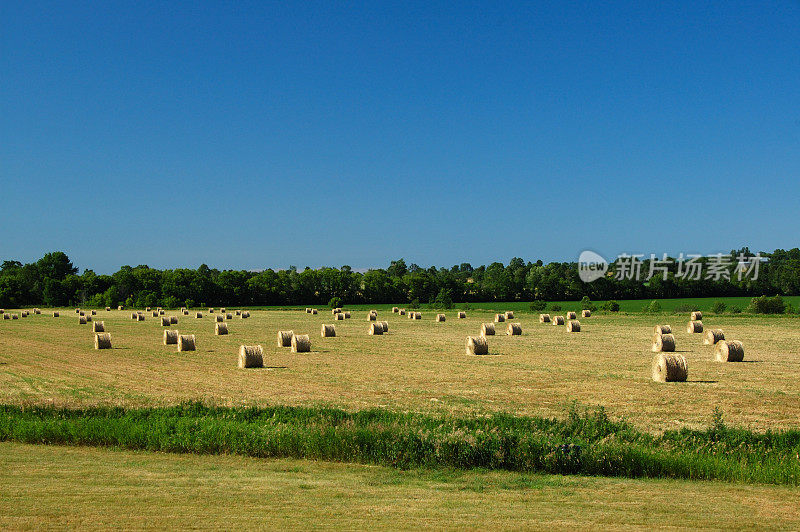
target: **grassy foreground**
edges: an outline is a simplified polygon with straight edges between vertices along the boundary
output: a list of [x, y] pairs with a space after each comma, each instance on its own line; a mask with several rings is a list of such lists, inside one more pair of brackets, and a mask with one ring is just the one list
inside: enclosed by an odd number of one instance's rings
[[402, 470], [373, 466], [285, 459], [265, 460], [236, 456], [173, 455], [82, 447], [38, 446], [0, 442], [0, 528], [18, 530], [65, 529], [264, 529], [327, 528], [350, 529], [457, 529], [587, 529], [646, 528], [797, 529], [800, 525], [800, 490], [786, 486], [749, 485], [663, 480], [636, 480], [595, 477], [569, 477], [502, 472]]
[[353, 413], [331, 408], [274, 407], [262, 408], [221, 408], [192, 403], [173, 407], [133, 409], [106, 407], [74, 410], [51, 407], [0, 406], [0, 440], [33, 443], [106, 446], [140, 450], [206, 454], [235, 454], [257, 457], [286, 457], [362, 463], [408, 468], [412, 467], [499, 470], [632, 477], [675, 478], [789, 484], [800, 483], [800, 430], [759, 433], [726, 427], [720, 418], [706, 430], [667, 431], [657, 436], [640, 432], [624, 422], [610, 421], [603, 410], [583, 414], [574, 409], [566, 420], [509, 416], [502, 414], [466, 418], [400, 413], [374, 409]]

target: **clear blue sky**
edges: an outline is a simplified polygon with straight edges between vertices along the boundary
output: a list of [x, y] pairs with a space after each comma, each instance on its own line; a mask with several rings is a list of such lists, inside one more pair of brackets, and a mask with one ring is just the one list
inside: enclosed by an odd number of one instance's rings
[[602, 253], [723, 252], [742, 245], [765, 250], [798, 246], [800, 191], [800, 2], [780, 0], [769, 2], [273, 2], [1, 2], [0, 11], [0, 259], [34, 260], [49, 250], [65, 250], [78, 266], [108, 273], [127, 263], [163, 267], [276, 268], [348, 264], [355, 268], [382, 267], [395, 257], [423, 265], [480, 264], [519, 256], [527, 260], [573, 260], [586, 247]]

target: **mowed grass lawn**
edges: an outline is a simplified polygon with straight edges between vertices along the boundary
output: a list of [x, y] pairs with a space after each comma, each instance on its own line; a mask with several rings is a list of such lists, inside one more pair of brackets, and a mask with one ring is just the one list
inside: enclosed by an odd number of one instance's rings
[[[481, 323], [493, 319], [489, 312], [469, 311], [467, 319], [456, 319], [455, 311], [446, 312], [447, 322], [435, 323], [435, 312], [424, 310], [421, 322], [382, 311], [378, 318], [389, 322], [389, 334], [369, 337], [365, 311], [355, 312], [351, 320], [334, 322], [328, 310], [313, 316], [301, 311], [254, 311], [248, 320], [232, 319], [229, 336], [215, 336], [213, 317], [206, 312], [201, 320], [179, 315], [178, 331], [197, 335], [197, 352], [178, 353], [175, 346], [163, 346], [161, 321], [148, 315], [145, 322], [133, 322], [128, 311], [97, 311], [113, 339], [113, 350], [94, 351], [91, 325], [79, 325], [73, 310], [65, 310], [59, 319], [45, 314], [0, 322], [0, 403], [23, 404], [157, 406], [195, 399], [219, 405], [329, 405], [355, 410], [371, 406], [403, 411], [477, 413], [502, 411], [520, 414], [563, 417], [573, 400], [587, 406], [603, 405], [614, 419], [623, 417], [641, 429], [656, 431], [684, 426], [708, 426], [715, 406], [722, 409], [727, 423], [754, 429], [797, 428], [800, 417], [800, 318], [783, 316], [706, 316], [705, 327], [723, 328], [727, 338], [744, 341], [745, 363], [715, 363], [711, 347], [702, 345], [701, 335], [685, 333], [686, 316], [619, 315], [599, 314], [581, 320], [582, 332], [569, 334], [564, 327], [541, 324], [532, 313], [516, 317], [524, 329], [521, 337], [506, 337], [504, 324], [498, 324], [498, 336], [489, 338], [490, 356], [466, 356], [464, 346], [467, 335], [477, 335]], [[679, 351], [689, 362], [689, 382], [657, 384], [650, 379], [652, 327], [659, 322], [672, 324]], [[282, 328], [311, 335], [312, 353], [296, 354], [276, 346], [276, 332]], [[260, 344], [264, 346], [266, 369], [241, 370], [236, 367], [239, 344]], [[320, 338], [322, 323], [336, 323], [337, 338]]]
[[101, 449], [0, 443], [0, 528], [17, 530], [50, 528], [105, 529], [246, 529], [327, 528], [350, 529], [436, 529], [533, 528], [537, 529], [698, 528], [740, 529], [766, 528], [793, 529], [800, 527], [800, 491], [793, 487], [662, 480], [637, 480], [591, 477], [517, 474], [510, 472], [402, 470], [375, 466], [278, 459], [268, 460], [234, 456], [173, 455]]

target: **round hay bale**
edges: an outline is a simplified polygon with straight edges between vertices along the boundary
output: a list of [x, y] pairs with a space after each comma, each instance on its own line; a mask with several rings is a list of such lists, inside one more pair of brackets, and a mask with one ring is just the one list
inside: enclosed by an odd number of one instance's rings
[[214, 308], [208, 308], [208, 313], [213, 313], [215, 312]]
[[497, 323], [501, 323], [505, 321], [505, 315], [503, 314], [499, 314], [499, 313], [494, 315], [494, 322]]
[[714, 345], [725, 338], [724, 333], [721, 329], [714, 329], [710, 330], [707, 330], [704, 335], [704, 339], [703, 343], [706, 345]]
[[87, 322], [88, 324], [88, 322], [92, 322], [93, 321], [91, 316], [90, 315], [86, 315], [84, 316]]
[[160, 321], [161, 322], [161, 326], [167, 327], [171, 325], [171, 321], [169, 317], [162, 317]]
[[657, 354], [654, 358], [652, 366], [652, 379], [657, 382], [685, 382], [688, 376], [688, 366], [686, 360], [682, 355], [674, 353], [662, 353]]
[[332, 315], [334, 315], [340, 312], [340, 309], [336, 308], [333, 308], [331, 311]]
[[312, 315], [317, 315], [318, 313], [318, 309], [312, 309]]
[[240, 369], [251, 368], [260, 368], [264, 366], [263, 359], [263, 349], [261, 345], [249, 346], [241, 345], [239, 351], [238, 366]]
[[466, 355], [488, 355], [488, 342], [485, 336], [477, 336], [479, 337], [468, 336], [466, 340]]
[[422, 313], [420, 312], [415, 312], [415, 316], [414, 319], [417, 320], [421, 320], [422, 318]]
[[694, 320], [687, 323], [687, 332], [690, 333], [702, 333], [703, 331], [703, 325], [701, 321], [696, 321]]
[[488, 323], [483, 323], [481, 327], [481, 336], [484, 336], [495, 335], [495, 327], [494, 323], [490, 323], [486, 322]]
[[443, 314], [437, 314], [436, 318], [435, 319], [436, 322], [445, 322], [446, 320], [446, 316]]
[[165, 311], [163, 310], [158, 310], [159, 317], [160, 316], [161, 316], [165, 315]]
[[176, 345], [178, 342], [179, 331], [175, 330], [163, 330], [163, 341], [164, 345]]
[[40, 309], [36, 308], [35, 310], [34, 308], [34, 314], [38, 315], [42, 315], [40, 314], [42, 313]]
[[176, 316], [170, 316], [169, 319], [171, 324], [178, 324], [178, 317]]
[[742, 342], [735, 340], [729, 341], [721, 340], [716, 343], [714, 353], [717, 362], [739, 362], [743, 361], [744, 355], [744, 350]]
[[580, 332], [581, 330], [581, 325], [579, 321], [574, 319], [572, 319], [567, 323], [566, 328], [568, 332]]
[[508, 323], [507, 328], [507, 335], [522, 335], [522, 330], [521, 323]]
[[291, 339], [291, 351], [294, 353], [306, 352], [310, 352], [311, 346], [310, 339], [308, 335], [293, 335]]
[[[239, 310], [235, 310], [235, 312], [234, 312], [236, 316], [240, 316], [241, 315], [241, 311]], [[310, 314], [310, 310], [309, 308], [309, 312]]]
[[340, 321], [344, 321], [345, 317], [343, 313], [338, 313], [334, 315], [334, 319]]
[[23, 311], [20, 313], [20, 317], [23, 318], [24, 318], [28, 317], [28, 313], [27, 311]]
[[692, 311], [690, 315], [690, 320], [693, 321], [701, 321], [702, 319], [702, 312], [700, 311]]
[[[310, 314], [312, 309], [310, 308], [305, 308], [305, 312], [309, 314]], [[238, 314], [238, 311], [237, 312]]]
[[465, 319], [466, 317], [466, 313], [462, 311], [459, 311], [457, 317], [458, 315], [458, 319]]
[[91, 316], [96, 316], [97, 313], [96, 310], [91, 310], [90, 313]]
[[220, 312], [224, 314], [227, 312], [225, 307], [221, 307], [223, 308], [220, 308]]
[[675, 340], [673, 335], [669, 333], [664, 334], [658, 333], [653, 334], [652, 352], [675, 352]]
[[59, 317], [60, 315], [58, 311], [54, 311], [53, 313], [53, 317]]
[[411, 311], [412, 312], [408, 312], [408, 319], [413, 320], [415, 319], [415, 312]]
[[215, 335], [227, 335], [228, 333], [228, 324], [223, 322], [224, 323], [215, 323]]
[[377, 319], [377, 313], [373, 314], [372, 311], [370, 311], [367, 316], [367, 321], [376, 321]]
[[243, 311], [241, 314], [241, 319], [248, 319], [250, 316], [250, 312], [248, 311]]
[[81, 313], [81, 309], [80, 308], [76, 308], [75, 311], [76, 314], [80, 314]]
[[278, 331], [277, 336], [277, 341], [278, 347], [291, 347], [292, 343], [292, 338], [294, 335], [293, 331]]
[[228, 320], [234, 319], [232, 313], [226, 313], [225, 315], [225, 319]]
[[111, 337], [110, 333], [101, 332], [95, 334], [95, 349], [112, 349]]
[[11, 315], [11, 319], [13, 320], [17, 320], [19, 319], [19, 315], [15, 313]]
[[654, 328], [654, 333], [657, 334], [671, 334], [672, 330], [670, 325], [656, 325]]
[[591, 317], [591, 310], [585, 309], [583, 311], [582, 309], [581, 317], [586, 318]]
[[189, 311], [187, 310], [183, 310], [182, 313], [184, 316], [188, 316], [189, 315]]
[[322, 324], [321, 329], [321, 336], [324, 337], [336, 337], [335, 325], [331, 324]]
[[145, 309], [146, 312], [150, 312], [151, 311], [151, 307], [147, 306]]
[[375, 322], [377, 323], [371, 323], [368, 330], [368, 334], [371, 335], [382, 335], [384, 331], [383, 330], [383, 326], [379, 323]]
[[85, 312], [84, 311], [80, 311], [79, 314], [79, 316], [85, 316]]
[[573, 320], [577, 319], [577, 317], [576, 312], [570, 311], [569, 310], [566, 314], [566, 319], [569, 320]]
[[215, 322], [220, 323], [224, 321], [224, 316], [220, 314], [216, 314], [215, 317]]
[[196, 346], [195, 335], [178, 335], [177, 349], [179, 352], [186, 351], [196, 351]]
[[389, 330], [389, 325], [387, 321], [379, 321], [378, 323], [382, 326], [384, 334], [385, 332], [386, 334]]
[[552, 325], [557, 326], [566, 324], [565, 323], [565, 321], [564, 316], [554, 316], [551, 320]]
[[539, 319], [540, 323], [549, 323], [551, 320], [550, 315], [548, 314], [540, 314]]
[[94, 321], [92, 325], [92, 329], [94, 333], [103, 332], [105, 332], [104, 326], [104, 322], [102, 321]]
[[135, 313], [131, 313], [131, 319], [133, 320], [137, 320], [138, 318], [138, 313], [134, 312]]
[[508, 320], [516, 318], [513, 311], [506, 311], [504, 314], [505, 319]]
[[196, 312], [195, 314], [195, 318], [198, 319], [202, 318], [203, 316], [202, 312]]
[[399, 307], [392, 307], [392, 313], [398, 313], [399, 311]]
[[105, 307], [105, 311], [111, 311], [111, 307], [107, 306]]
[[120, 305], [117, 308], [118, 311], [120, 311], [124, 310], [124, 306]]
[[404, 309], [399, 309], [398, 314], [402, 316], [402, 315], [406, 315], [406, 310]]
[[159, 317], [159, 315], [160, 315], [158, 311], [152, 311], [151, 315], [153, 316], [151, 317]]
[[349, 319], [351, 318], [351, 314], [350, 311], [344, 311], [343, 314], [345, 319]]
[[79, 316], [79, 323], [80, 325], [84, 325], [87, 324], [87, 320], [85, 316]]
[[141, 322], [145, 321], [145, 316], [142, 314], [137, 314], [137, 321]]
[[10, 320], [11, 318], [10, 314], [6, 313], [3, 314], [3, 319], [6, 320]]

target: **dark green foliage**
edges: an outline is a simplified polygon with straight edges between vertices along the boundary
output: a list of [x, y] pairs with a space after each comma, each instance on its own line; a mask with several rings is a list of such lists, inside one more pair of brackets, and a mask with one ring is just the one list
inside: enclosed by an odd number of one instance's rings
[[772, 297], [765, 296], [755, 297], [752, 299], [748, 311], [753, 313], [772, 314], [781, 314], [785, 312], [786, 305], [782, 298], [778, 295]]
[[593, 312], [597, 310], [597, 306], [593, 304], [589, 297], [587, 296], [585, 294], [581, 300], [581, 309], [584, 310], [589, 310]]
[[605, 311], [612, 312], [617, 312], [620, 310], [620, 306], [618, 302], [615, 300], [610, 300], [605, 302], [601, 305], [601, 309]]
[[531, 302], [529, 307], [531, 311], [536, 312], [540, 312], [546, 309], [547, 304], [545, 301], [539, 300], [535, 300]]
[[661, 304], [656, 300], [654, 300], [642, 308], [642, 312], [647, 313], [658, 313], [662, 311]]
[[731, 306], [730, 308], [730, 312], [733, 314], [738, 314], [742, 313], [742, 309], [740, 307], [736, 306]]
[[673, 312], [675, 314], [686, 314], [696, 310], [698, 310], [694, 305], [688, 304], [679, 304], [674, 307]]
[[727, 306], [725, 302], [721, 301], [715, 301], [711, 307], [711, 311], [716, 314], [721, 314], [725, 312], [727, 308]]
[[441, 309], [450, 309], [453, 307], [453, 303], [452, 294], [450, 290], [442, 287], [434, 302], [434, 308]]
[[554, 312], [557, 312], [562, 310], [562, 309], [561, 305], [557, 304], [553, 304], [550, 306], [550, 310]]
[[637, 431], [625, 422], [611, 420], [602, 408], [589, 413], [574, 406], [566, 420], [512, 416], [508, 414], [476, 417], [398, 413], [376, 409], [354, 412], [318, 407], [223, 408], [191, 403], [173, 407], [134, 409], [103, 407], [74, 410], [52, 407], [0, 406], [0, 441], [53, 444], [106, 446], [164, 452], [216, 454], [228, 453], [259, 457], [288, 457], [377, 464], [405, 468], [415, 467], [478, 468], [632, 477], [659, 477], [796, 484], [800, 481], [800, 430], [756, 432], [727, 427], [718, 411], [708, 429], [668, 431], [659, 436]]
[[338, 297], [332, 297], [328, 302], [328, 306], [331, 308], [341, 308], [342, 304], [342, 299]]

